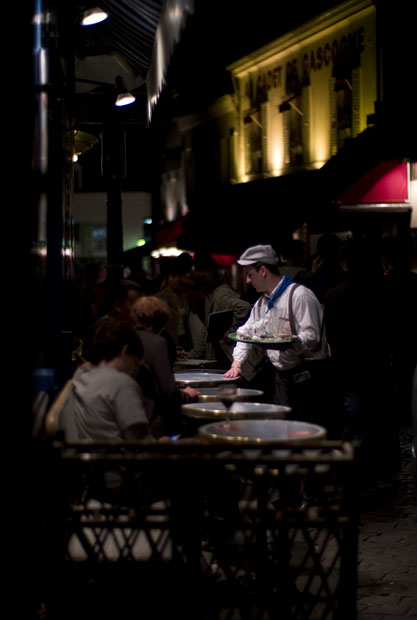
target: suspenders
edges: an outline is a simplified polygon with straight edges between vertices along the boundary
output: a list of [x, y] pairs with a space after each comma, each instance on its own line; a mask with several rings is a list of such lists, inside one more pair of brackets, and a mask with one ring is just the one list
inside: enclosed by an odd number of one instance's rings
[[288, 308], [289, 318], [291, 333], [291, 335], [296, 336], [297, 334], [296, 330], [295, 325], [292, 300], [293, 300], [293, 295], [295, 291], [300, 285], [296, 283], [291, 288], [290, 293], [289, 291]]
[[[291, 335], [297, 335], [295, 324], [293, 309], [293, 296], [295, 289], [301, 285], [297, 283], [291, 287], [291, 289], [289, 293], [288, 306], [289, 319], [291, 332]], [[315, 351], [321, 350], [324, 325], [324, 315], [321, 323], [320, 334], [320, 339], [315, 349]]]

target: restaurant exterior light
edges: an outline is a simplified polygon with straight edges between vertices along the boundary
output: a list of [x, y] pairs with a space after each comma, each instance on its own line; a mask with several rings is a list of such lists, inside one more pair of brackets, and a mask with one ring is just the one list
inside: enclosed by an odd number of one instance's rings
[[124, 106], [132, 103], [135, 101], [135, 97], [130, 93], [128, 92], [124, 92], [126, 93], [121, 93], [117, 96], [115, 104], [118, 107]]
[[117, 95], [115, 102], [115, 105], [118, 107], [129, 105], [135, 101], [135, 97], [128, 90], [125, 84], [123, 77], [118, 74], [115, 79], [115, 88]]
[[108, 13], [107, 13], [99, 7], [88, 9], [84, 12], [83, 17], [81, 21], [81, 26], [88, 26], [96, 24], [102, 22], [108, 18]]
[[154, 258], [167, 257], [174, 257], [178, 256], [185, 251], [176, 247], [170, 246], [172, 247], [161, 247], [151, 252], [151, 256]]

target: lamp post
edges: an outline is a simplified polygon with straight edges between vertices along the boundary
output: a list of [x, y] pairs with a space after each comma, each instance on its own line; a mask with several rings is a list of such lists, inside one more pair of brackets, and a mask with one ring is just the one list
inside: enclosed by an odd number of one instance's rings
[[121, 184], [125, 174], [125, 135], [115, 114], [111, 113], [110, 117], [103, 130], [103, 143], [102, 148], [103, 174], [105, 181], [107, 196], [106, 206], [107, 214], [107, 276], [109, 281], [114, 281], [123, 278], [123, 271], [124, 267], [122, 263], [123, 251], [122, 195], [121, 190]]
[[[125, 133], [122, 127], [122, 117], [118, 101], [122, 93], [126, 94], [127, 90], [121, 77], [116, 76], [116, 86], [104, 126], [103, 133], [102, 158], [102, 172], [105, 180], [107, 195], [107, 275], [109, 281], [115, 281], [123, 278], [123, 231], [122, 208], [122, 181], [126, 176], [126, 140]], [[131, 94], [129, 99], [125, 104], [132, 103], [135, 99]]]

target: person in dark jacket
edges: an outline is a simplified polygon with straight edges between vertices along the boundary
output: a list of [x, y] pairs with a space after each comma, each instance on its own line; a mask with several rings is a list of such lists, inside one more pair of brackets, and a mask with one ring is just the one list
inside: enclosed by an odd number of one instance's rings
[[157, 438], [163, 435], [177, 434], [181, 430], [180, 415], [180, 408], [182, 403], [189, 402], [198, 398], [198, 390], [188, 387], [181, 390], [177, 389], [168, 353], [167, 340], [161, 336], [161, 332], [165, 329], [169, 319], [170, 311], [165, 301], [155, 296], [147, 296], [137, 300], [133, 307], [132, 316], [144, 347], [144, 362], [138, 375], [138, 381], [142, 388], [146, 410], [151, 427], [152, 435]]

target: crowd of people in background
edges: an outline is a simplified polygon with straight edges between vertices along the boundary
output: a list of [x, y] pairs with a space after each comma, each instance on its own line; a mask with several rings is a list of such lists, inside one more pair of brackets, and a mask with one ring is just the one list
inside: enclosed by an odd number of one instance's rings
[[[343, 240], [336, 235], [325, 233], [318, 240], [315, 253], [310, 255], [304, 241], [290, 239], [286, 245], [275, 249], [278, 257], [277, 272], [310, 290], [323, 312], [327, 353], [330, 361], [332, 389], [330, 402], [333, 419], [329, 424], [330, 436], [361, 441], [365, 470], [371, 480], [392, 476], [399, 464], [398, 426], [409, 420], [412, 378], [417, 361], [417, 274], [411, 269], [406, 248], [394, 237], [385, 237], [376, 251], [361, 239], [350, 238]], [[246, 322], [260, 294], [242, 280], [239, 290], [232, 287], [227, 270], [220, 268], [209, 252], [183, 253], [180, 257], [160, 259], [158, 272], [152, 277], [144, 274], [136, 278], [107, 283], [101, 270], [78, 265], [74, 335], [83, 342], [83, 359], [86, 364], [97, 365], [97, 337], [103, 334], [103, 326], [121, 322], [130, 325], [138, 335], [143, 348], [140, 366], [134, 377], [139, 389], [150, 435], [156, 438], [181, 432], [180, 405], [198, 398], [195, 390], [179, 390], [175, 385], [173, 366], [179, 357], [212, 359], [225, 373], [233, 361], [234, 343], [227, 337]], [[230, 326], [214, 340], [208, 336], [210, 314], [230, 310]], [[264, 388], [264, 375], [248, 362], [242, 362], [241, 382], [248, 387]], [[83, 371], [77, 381], [85, 381], [95, 373]], [[106, 366], [104, 373], [112, 374]]]

